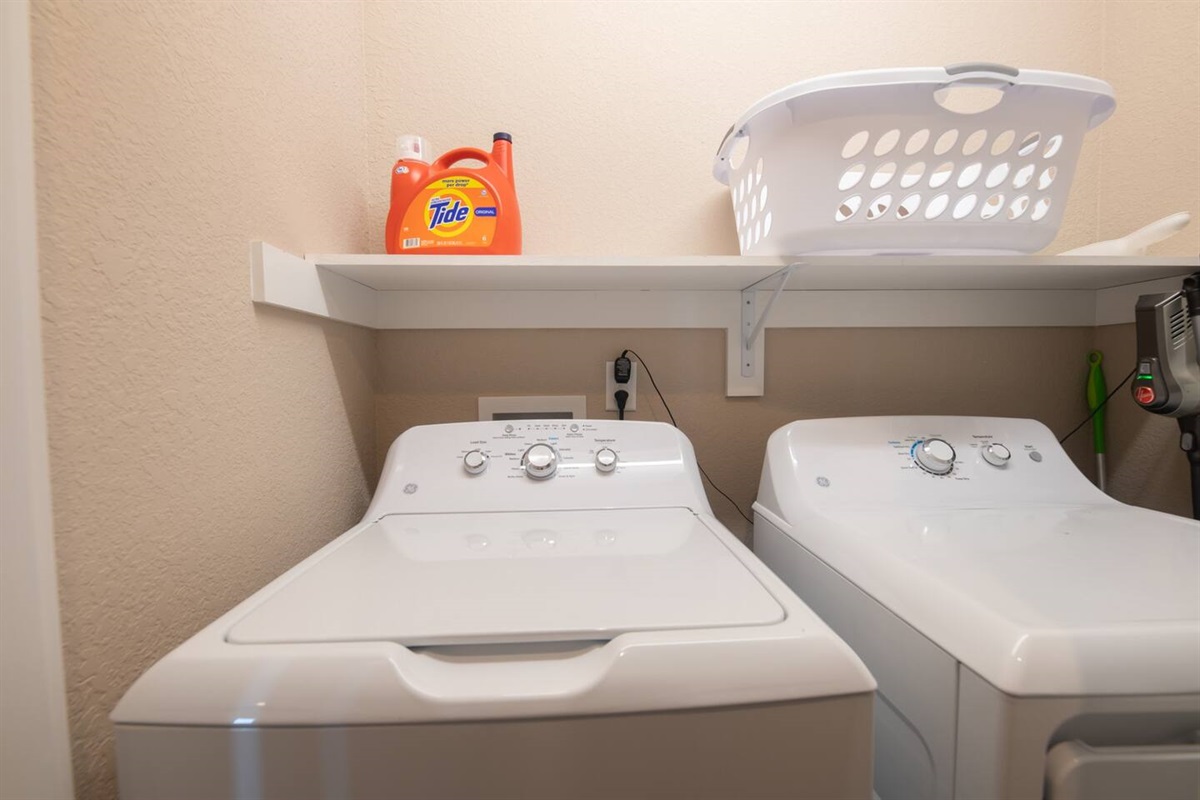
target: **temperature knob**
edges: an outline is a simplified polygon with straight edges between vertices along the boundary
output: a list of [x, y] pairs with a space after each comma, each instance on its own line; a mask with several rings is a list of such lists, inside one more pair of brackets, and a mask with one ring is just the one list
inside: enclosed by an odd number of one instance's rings
[[556, 473], [559, 456], [553, 447], [547, 444], [541, 443], [533, 445], [526, 450], [521, 459], [521, 464], [527, 476], [533, 479], [542, 480], [550, 478]]
[[946, 475], [952, 470], [956, 454], [954, 448], [945, 440], [938, 438], [930, 438], [917, 443], [914, 449], [914, 459], [921, 468], [935, 475]]
[[1011, 458], [1011, 451], [1005, 446], [999, 443], [992, 442], [985, 447], [982, 452], [982, 456], [985, 461], [991, 465], [997, 467], [1005, 467]]
[[610, 473], [615, 470], [618, 460], [616, 452], [609, 448], [604, 448], [597, 451], [595, 458], [595, 465], [597, 470], [604, 473]]
[[487, 468], [490, 459], [488, 455], [479, 449], [468, 451], [463, 459], [463, 466], [465, 471], [472, 475], [477, 475], [483, 473]]

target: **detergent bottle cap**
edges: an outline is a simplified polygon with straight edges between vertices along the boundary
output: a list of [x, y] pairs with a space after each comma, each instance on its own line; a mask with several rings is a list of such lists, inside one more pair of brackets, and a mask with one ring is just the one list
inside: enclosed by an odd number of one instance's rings
[[502, 140], [512, 143], [512, 137], [510, 133], [504, 132], [496, 132], [493, 137], [493, 141], [497, 141]]
[[396, 156], [398, 160], [412, 160], [428, 163], [426, 142], [422, 136], [407, 134], [398, 137], [396, 141]]

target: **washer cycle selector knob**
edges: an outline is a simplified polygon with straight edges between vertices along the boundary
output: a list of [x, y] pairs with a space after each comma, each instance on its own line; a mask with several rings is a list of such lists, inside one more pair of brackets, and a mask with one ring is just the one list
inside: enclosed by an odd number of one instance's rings
[[553, 447], [547, 444], [539, 443], [529, 447], [522, 456], [521, 465], [528, 477], [538, 480], [542, 480], [550, 478], [556, 473], [559, 456]]
[[994, 442], [985, 446], [982, 452], [983, 459], [989, 464], [996, 467], [1005, 467], [1011, 458], [1011, 451], [1005, 446], [999, 443]]
[[952, 470], [956, 454], [954, 448], [945, 440], [938, 438], [930, 438], [917, 443], [913, 450], [914, 459], [921, 468], [935, 475], [946, 475]]
[[618, 457], [615, 451], [610, 448], [603, 448], [596, 452], [595, 461], [595, 465], [597, 470], [604, 473], [610, 473], [614, 471], [618, 461]]
[[477, 475], [483, 473], [487, 468], [490, 459], [488, 455], [479, 449], [474, 449], [465, 454], [463, 461], [464, 470], [471, 475]]

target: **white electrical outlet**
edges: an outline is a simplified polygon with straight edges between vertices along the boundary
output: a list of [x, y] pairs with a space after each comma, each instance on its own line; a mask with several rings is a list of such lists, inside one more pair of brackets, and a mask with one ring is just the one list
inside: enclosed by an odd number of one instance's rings
[[[618, 411], [614, 395], [618, 388], [614, 378], [614, 361], [605, 362], [605, 411]], [[632, 362], [631, 367], [630, 381], [622, 386], [629, 394], [625, 409], [627, 413], [636, 410], [638, 363]]]

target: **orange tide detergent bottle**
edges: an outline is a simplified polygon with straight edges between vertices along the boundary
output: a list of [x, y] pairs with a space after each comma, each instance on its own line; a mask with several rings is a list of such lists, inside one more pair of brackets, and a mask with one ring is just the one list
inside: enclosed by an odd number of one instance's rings
[[[449, 151], [431, 163], [427, 162], [425, 140], [416, 136], [400, 136], [397, 142], [398, 159], [391, 174], [391, 203], [386, 228], [386, 251], [390, 254], [520, 254], [522, 246], [520, 215], [513, 177], [510, 134], [495, 133], [491, 153], [473, 148], [460, 148]], [[464, 159], [477, 159], [485, 164], [481, 167], [454, 167]]]

